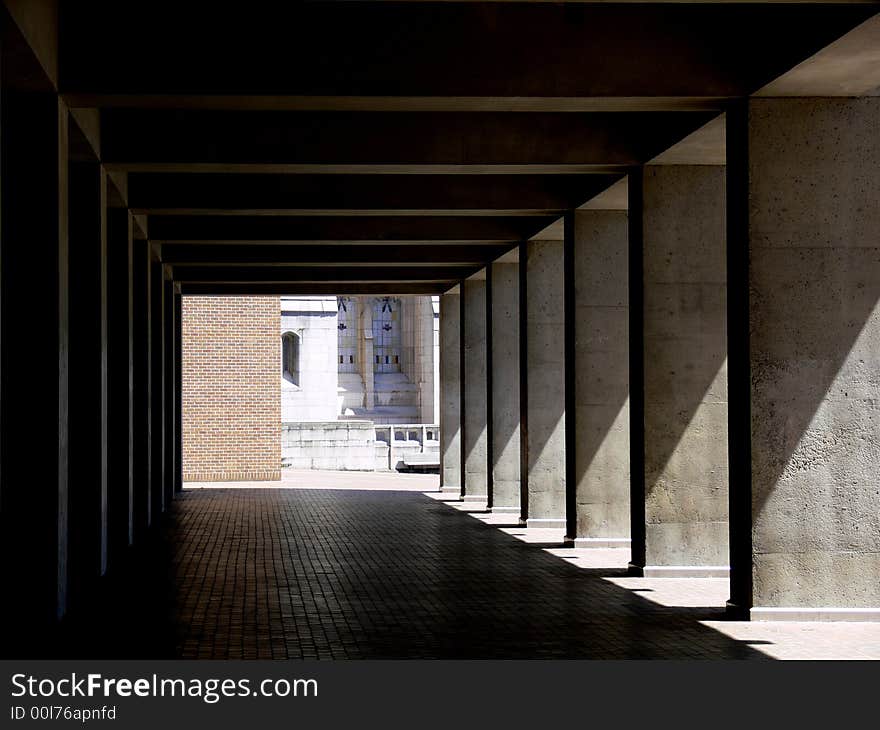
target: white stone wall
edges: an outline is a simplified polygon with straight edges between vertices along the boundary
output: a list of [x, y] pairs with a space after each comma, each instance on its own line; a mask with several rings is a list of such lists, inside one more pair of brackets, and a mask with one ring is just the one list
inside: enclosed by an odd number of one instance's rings
[[280, 376], [282, 422], [291, 422], [336, 420], [339, 412], [337, 367], [338, 363], [338, 322], [336, 297], [281, 297], [281, 323], [280, 336], [287, 332], [294, 332], [300, 336], [300, 352], [299, 385], [294, 384]]

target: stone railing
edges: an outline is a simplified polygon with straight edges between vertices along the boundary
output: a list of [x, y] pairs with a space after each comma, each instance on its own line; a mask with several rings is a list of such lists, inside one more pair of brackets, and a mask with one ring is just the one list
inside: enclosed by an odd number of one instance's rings
[[398, 470], [402, 468], [428, 469], [435, 467], [439, 468], [439, 426], [435, 424], [375, 424], [376, 442], [376, 470]]

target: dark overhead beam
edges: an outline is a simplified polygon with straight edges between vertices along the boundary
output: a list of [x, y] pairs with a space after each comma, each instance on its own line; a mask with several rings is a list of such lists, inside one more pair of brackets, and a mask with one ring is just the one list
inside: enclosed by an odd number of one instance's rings
[[407, 267], [378, 266], [374, 267], [318, 267], [228, 266], [214, 267], [206, 265], [196, 266], [179, 265], [171, 267], [174, 280], [183, 282], [270, 283], [339, 283], [354, 282], [377, 283], [412, 282], [436, 282], [455, 281], [469, 276], [483, 267], [478, 265], [457, 266]]
[[129, 206], [136, 211], [158, 212], [177, 211], [336, 211], [446, 211], [551, 213], [576, 207], [613, 183], [619, 176], [591, 175], [486, 175], [482, 176], [460, 175], [252, 175], [131, 173], [129, 177]]
[[205, 11], [201, 5], [169, 0], [144, 0], [122, 3], [117, 0], [85, 0], [61, 4], [60, 90], [82, 93], [345, 96], [624, 97], [739, 97], [756, 90], [873, 14], [877, 8], [867, 4], [669, 3], [394, 3], [352, 2], [274, 4], [262, 11], [253, 6]]
[[356, 295], [439, 295], [455, 285], [456, 281], [446, 282], [396, 282], [391, 284], [383, 283], [346, 282], [342, 283], [307, 283], [303, 282], [291, 283], [180, 283], [182, 295], [249, 296], [266, 296], [323, 295], [327, 296]]
[[187, 94], [68, 93], [61, 95], [71, 108], [161, 109], [170, 110], [269, 111], [302, 112], [435, 112], [588, 113], [721, 112], [734, 97], [688, 96], [566, 96], [562, 97], [534, 96], [416, 96], [408, 95], [380, 96], [322, 95], [318, 96], [286, 95], [282, 96], [225, 94], [221, 95]]
[[483, 244], [399, 245], [395, 244], [373, 245], [360, 243], [353, 245], [242, 245], [236, 244], [216, 246], [204, 244], [163, 245], [161, 255], [163, 263], [179, 265], [218, 265], [323, 266], [327, 267], [350, 266], [429, 266], [444, 265], [467, 266], [484, 264], [504, 254], [515, 244]]
[[515, 171], [535, 165], [547, 170], [606, 171], [633, 166], [646, 161], [712, 119], [713, 113], [578, 114], [468, 113], [362, 113], [170, 111], [111, 109], [102, 111], [103, 160], [129, 169], [161, 171], [186, 171], [191, 164], [205, 171], [215, 166], [225, 171], [254, 170], [254, 166], [275, 167], [304, 166], [304, 170], [346, 171], [355, 168], [407, 171], [413, 165], [419, 170], [441, 165], [465, 172], [475, 165], [478, 172], [488, 173], [500, 166]]
[[551, 223], [555, 218], [546, 216], [533, 217], [413, 216], [320, 217], [312, 216], [293, 217], [271, 216], [164, 216], [154, 215], [149, 218], [150, 236], [161, 241], [278, 241], [283, 242], [374, 241], [447, 241], [516, 242], [529, 237]]

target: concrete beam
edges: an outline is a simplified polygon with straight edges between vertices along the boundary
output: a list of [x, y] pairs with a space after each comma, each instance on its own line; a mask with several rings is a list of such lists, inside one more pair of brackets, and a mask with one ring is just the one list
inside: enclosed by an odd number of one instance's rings
[[757, 91], [755, 95], [759, 97], [860, 97], [880, 95], [880, 13], [870, 18], [846, 34]]
[[149, 220], [151, 236], [164, 243], [225, 242], [298, 242], [317, 243], [344, 242], [407, 243], [411, 242], [490, 243], [516, 243], [550, 222], [548, 217], [456, 216], [304, 216], [294, 217], [272, 216], [193, 216], [189, 215], [163, 216], [152, 215]]
[[365, 243], [349, 244], [324, 244], [316, 246], [297, 244], [290, 245], [240, 244], [211, 245], [207, 243], [167, 245], [162, 243], [162, 260], [169, 265], [251, 266], [268, 265], [282, 267], [296, 266], [301, 267], [379, 266], [398, 267], [477, 266], [490, 262], [511, 248], [511, 244], [455, 244], [449, 243], [438, 245], [389, 244], [373, 245]]
[[104, 162], [128, 171], [153, 172], [255, 172], [264, 171], [362, 173], [379, 172], [414, 173], [446, 170], [467, 174], [557, 172], [604, 173], [642, 163], [710, 120], [713, 112], [568, 113], [450, 112], [365, 112], [216, 111], [107, 109], [102, 112]]
[[438, 211], [477, 212], [486, 211], [485, 215], [525, 214], [531, 216], [556, 212], [575, 207], [607, 187], [615, 178], [602, 175], [291, 175], [253, 175], [132, 173], [129, 177], [129, 206], [137, 212], [187, 212], [224, 211], [228, 213], [260, 210], [268, 213], [275, 212], [312, 211], [320, 214], [326, 211], [381, 211], [386, 215], [403, 210], [428, 214]]
[[[272, 96], [264, 105], [289, 97], [366, 97], [375, 96], [560, 98], [672, 97], [693, 103], [695, 97], [735, 97], [751, 93], [874, 14], [876, 8], [866, 4], [682, 3], [677, 4], [583, 3], [404, 3], [295, 4], [276, 9], [269, 25], [259, 13], [236, 13], [212, 18], [212, 33], [204, 33], [204, 12], [165, 0], [120, 4], [105, 0], [85, 11], [64, 12], [61, 21], [62, 87], [70, 93], [143, 95], [166, 100], [171, 94]], [[289, 28], [298, 28], [298, 43], [289, 44]], [[238, 53], [226, 54], [229, 39], [234, 39]], [[204, 73], [206, 57], [212, 59], [211, 74]], [[162, 54], [155, 53], [156, 38], [162, 39]]]

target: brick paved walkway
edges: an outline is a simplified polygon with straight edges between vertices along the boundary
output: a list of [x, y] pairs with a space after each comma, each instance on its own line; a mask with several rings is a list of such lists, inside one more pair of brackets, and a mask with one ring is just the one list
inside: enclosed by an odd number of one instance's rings
[[[403, 490], [311, 488], [287, 482], [292, 488], [187, 490], [174, 504], [162, 542], [154, 546], [143, 571], [105, 597], [87, 622], [75, 622], [65, 650], [78, 656], [172, 656], [221, 659], [258, 658], [767, 658], [766, 644], [788, 641], [791, 656], [809, 656], [809, 642], [819, 640], [818, 656], [828, 628], [812, 626], [812, 636], [791, 625], [762, 630], [760, 626], [723, 621], [724, 580], [628, 579], [620, 567], [584, 567], [586, 560], [600, 566], [623, 565], [626, 557], [621, 551], [577, 551], [553, 549], [512, 525], [501, 524], [508, 516], [479, 514], [479, 507], [444, 501], [440, 494], [423, 494], [424, 482], [399, 483]], [[878, 625], [844, 629], [836, 641], [853, 641], [847, 631], [862, 631], [859, 647], [878, 639]]]

